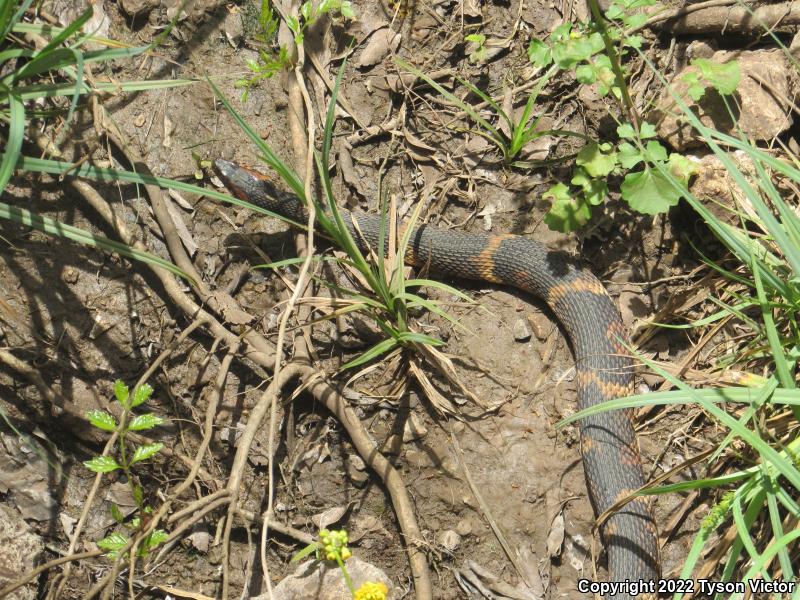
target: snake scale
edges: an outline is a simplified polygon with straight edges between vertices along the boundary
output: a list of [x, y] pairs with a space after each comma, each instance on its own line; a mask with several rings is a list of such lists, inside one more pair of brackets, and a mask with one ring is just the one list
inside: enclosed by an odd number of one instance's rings
[[[477, 234], [443, 230], [422, 224], [413, 230], [405, 257], [408, 264], [429, 267], [439, 274], [512, 286], [542, 299], [548, 304], [568, 334], [575, 356], [578, 403], [581, 410], [608, 400], [632, 395], [632, 362], [624, 345], [627, 335], [616, 306], [599, 280], [583, 269], [571, 257], [525, 237], [508, 234]], [[645, 481], [630, 411], [616, 410], [585, 418], [581, 422], [581, 450], [589, 494], [594, 510], [598, 515], [643, 485]], [[610, 516], [601, 527], [601, 534], [608, 553], [609, 572], [611, 582], [655, 581], [659, 575], [657, 532], [647, 499], [638, 496]], [[300, 223], [307, 222], [306, 208], [297, 197], [277, 188], [267, 176], [221, 159], [214, 162], [214, 169], [234, 196]], [[342, 216], [354, 238], [366, 248], [378, 248], [379, 216], [342, 211]], [[617, 598], [635, 597], [622, 592], [613, 596]], [[638, 594], [636, 598], [655, 597], [655, 594]]]

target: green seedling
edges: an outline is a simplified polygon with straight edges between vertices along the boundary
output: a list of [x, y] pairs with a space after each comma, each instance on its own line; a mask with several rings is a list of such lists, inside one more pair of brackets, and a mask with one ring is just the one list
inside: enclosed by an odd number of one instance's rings
[[[161, 442], [127, 447], [126, 436], [129, 432], [149, 430], [164, 423], [164, 419], [152, 413], [134, 414], [133, 409], [145, 403], [152, 396], [153, 389], [148, 385], [137, 387], [132, 394], [122, 380], [116, 380], [114, 388], [115, 399], [121, 410], [118, 421], [110, 412], [102, 410], [87, 411], [86, 418], [95, 427], [103, 431], [117, 435], [116, 456], [106, 455], [97, 456], [84, 462], [85, 467], [98, 474], [122, 471], [131, 487], [132, 496], [136, 504], [135, 516], [128, 522], [116, 504], [111, 504], [111, 514], [115, 521], [129, 531], [136, 531], [143, 527], [152, 511], [152, 507], [146, 504], [142, 487], [137, 481], [133, 469], [134, 465], [149, 460], [164, 447]], [[115, 559], [130, 542], [129, 536], [120, 530], [96, 542], [98, 546], [107, 552], [110, 558]], [[145, 536], [138, 548], [138, 556], [147, 556], [151, 550], [167, 539], [167, 532], [156, 528]]]
[[[288, 16], [286, 21], [287, 25], [294, 35], [294, 40], [297, 45], [303, 45], [306, 30], [323, 15], [339, 15], [346, 20], [354, 17], [351, 2], [344, 0], [323, 0], [318, 4], [308, 1], [300, 6], [298, 14]], [[243, 88], [242, 101], [247, 102], [250, 89], [262, 81], [271, 78], [278, 73], [293, 66], [293, 60], [286, 45], [282, 45], [273, 50], [259, 49], [259, 60], [248, 60], [247, 66], [253, 75], [240, 79], [235, 84], [237, 88]], [[280, 22], [272, 8], [270, 0], [261, 0], [260, 11], [257, 24], [257, 30], [254, 36], [256, 40], [262, 44], [272, 44], [274, 36]]]

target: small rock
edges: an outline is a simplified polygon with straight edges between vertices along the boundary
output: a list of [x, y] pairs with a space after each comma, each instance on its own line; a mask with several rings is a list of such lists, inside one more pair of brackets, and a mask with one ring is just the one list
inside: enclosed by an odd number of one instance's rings
[[209, 549], [212, 538], [209, 531], [205, 530], [205, 528], [201, 527], [191, 533], [188, 538], [193, 548], [200, 552], [202, 554], [207, 554]]
[[120, 4], [123, 10], [127, 15], [132, 16], [146, 15], [149, 12], [160, 5], [160, 0], [121, 0]]
[[472, 522], [468, 519], [461, 519], [457, 524], [455, 528], [456, 533], [462, 536], [470, 535], [472, 532]]
[[361, 471], [365, 471], [367, 468], [367, 466], [363, 459], [359, 456], [354, 454], [348, 457], [348, 461], [352, 467], [356, 470]]
[[428, 431], [418, 416], [413, 412], [406, 421], [404, 425], [403, 436], [403, 442], [408, 442], [424, 438], [427, 435]]
[[461, 536], [455, 530], [446, 530], [437, 535], [437, 542], [449, 552], [454, 552], [459, 546], [461, 542]]
[[232, 47], [237, 48], [241, 43], [244, 37], [244, 25], [241, 12], [237, 10], [232, 10], [227, 15], [224, 22], [224, 32], [227, 40]]
[[525, 320], [519, 317], [514, 324], [513, 329], [513, 335], [515, 340], [519, 342], [526, 342], [530, 340], [532, 336], [532, 334]]
[[64, 282], [69, 284], [73, 284], [77, 283], [79, 276], [79, 271], [71, 266], [69, 266], [63, 271], [62, 278]]

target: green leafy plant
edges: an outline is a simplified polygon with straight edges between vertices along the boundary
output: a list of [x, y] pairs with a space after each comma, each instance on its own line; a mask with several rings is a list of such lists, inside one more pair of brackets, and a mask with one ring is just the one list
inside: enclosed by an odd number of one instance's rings
[[322, 529], [319, 533], [319, 539], [306, 546], [292, 557], [291, 562], [297, 562], [312, 554], [316, 556], [317, 560], [324, 560], [336, 563], [341, 571], [348, 589], [355, 600], [385, 600], [388, 590], [385, 584], [367, 581], [357, 589], [355, 588], [345, 563], [353, 555], [347, 545], [350, 539], [346, 530], [334, 530]]
[[305, 31], [322, 15], [331, 14], [339, 14], [346, 19], [351, 19], [355, 16], [350, 1], [346, 0], [323, 0], [316, 5], [310, 0], [308, 0], [301, 5], [299, 11], [299, 15], [292, 15], [287, 18], [287, 25], [293, 33], [295, 37], [295, 43], [299, 45], [303, 43]]
[[[259, 60], [248, 60], [246, 64], [252, 75], [239, 80], [234, 84], [238, 88], [244, 88], [241, 101], [246, 102], [251, 88], [257, 85], [262, 81], [270, 78], [283, 70], [288, 69], [292, 64], [292, 60], [285, 46], [281, 46], [276, 49], [270, 49], [258, 48]], [[274, 37], [279, 25], [279, 20], [272, 7], [270, 0], [261, 0], [256, 30], [253, 35], [256, 41], [271, 48], [274, 41]]]
[[[555, 184], [542, 197], [553, 200], [551, 208], [545, 216], [545, 221], [551, 229], [565, 232], [577, 229], [586, 224], [591, 217], [591, 207], [601, 204], [608, 195], [608, 176], [625, 174], [620, 189], [622, 198], [636, 211], [646, 214], [654, 214], [665, 212], [685, 195], [684, 191], [690, 178], [696, 171], [695, 165], [688, 159], [678, 153], [668, 153], [665, 147], [657, 140], [654, 125], [644, 122], [637, 133], [629, 123], [621, 124], [616, 130], [621, 141], [617, 144], [589, 142], [578, 154], [569, 187], [562, 183]], [[666, 169], [681, 183], [680, 189], [668, 184], [662, 172]], [[641, 164], [641, 170], [631, 170]]]
[[479, 127], [473, 132], [492, 142], [502, 154], [504, 162], [508, 165], [519, 167], [532, 167], [532, 162], [519, 160], [518, 157], [527, 144], [540, 137], [548, 135], [586, 137], [576, 133], [564, 130], [546, 130], [538, 128], [541, 116], [535, 116], [536, 102], [543, 88], [558, 70], [552, 67], [541, 76], [529, 94], [525, 106], [516, 120], [505, 112], [499, 104], [489, 95], [464, 79], [457, 78], [461, 84], [484, 101], [506, 125], [511, 135], [506, 134], [503, 129], [484, 117], [471, 105], [446, 89], [427, 75], [401, 59], [396, 57], [396, 61], [400, 67], [424, 81], [439, 93], [466, 113]]
[[741, 76], [737, 62], [718, 63], [705, 58], [698, 58], [691, 61], [691, 69], [687, 69], [681, 76], [681, 80], [688, 85], [687, 94], [695, 101], [699, 101], [711, 87], [723, 95], [732, 95], [737, 89]]
[[484, 34], [478, 33], [473, 33], [465, 36], [464, 40], [470, 44], [468, 59], [472, 63], [479, 63], [484, 61], [487, 55], [487, 51], [485, 47], [486, 37]]
[[[235, 84], [237, 88], [243, 88], [242, 101], [247, 101], [250, 90], [259, 83], [292, 66], [293, 60], [286, 46], [282, 45], [274, 49], [259, 49], [259, 60], [247, 60], [247, 66], [253, 75], [238, 80]], [[300, 46], [303, 42], [306, 30], [322, 15], [331, 14], [339, 14], [346, 19], [354, 18], [351, 2], [344, 0], [323, 0], [316, 5], [309, 0], [301, 5], [298, 14], [288, 16], [286, 20], [288, 26], [294, 35], [295, 43]], [[260, 11], [257, 24], [257, 30], [254, 36], [257, 41], [263, 44], [272, 44], [274, 35], [279, 25], [279, 21], [272, 8], [270, 0], [261, 0]]]
[[[625, 34], [627, 30], [639, 27], [647, 16], [635, 10], [655, 4], [655, 0], [613, 0], [605, 14], [605, 19], [599, 17], [599, 8], [593, 0], [591, 4], [596, 18], [592, 22], [575, 25], [567, 23], [556, 28], [546, 41], [533, 39], [529, 44], [528, 55], [534, 65], [542, 68], [553, 66], [560, 70], [573, 70], [578, 84], [595, 85], [600, 96], [612, 96], [618, 103], [625, 118], [617, 127], [618, 143], [590, 141], [578, 154], [569, 184], [557, 183], [543, 195], [553, 203], [544, 220], [550, 228], [564, 232], [575, 230], [585, 225], [592, 216], [592, 207], [602, 204], [608, 193], [608, 177], [621, 176], [620, 195], [635, 211], [646, 214], [664, 213], [685, 196], [690, 178], [697, 170], [685, 156], [670, 152], [656, 139], [656, 128], [638, 115], [628, 92], [625, 69], [621, 61], [631, 50], [637, 51], [642, 44], [641, 36]], [[699, 59], [693, 63], [694, 69], [683, 76], [691, 98], [699, 99], [710, 86], [723, 95], [732, 95], [738, 85], [739, 73], [737, 63], [718, 64], [706, 59]], [[681, 185], [677, 188], [666, 184], [663, 173], [666, 169]]]
[[[148, 385], [137, 387], [131, 395], [129, 388], [120, 380], [116, 380], [114, 388], [115, 398], [121, 409], [119, 421], [110, 413], [103, 410], [94, 410], [87, 412], [86, 418], [94, 427], [117, 436], [117, 456], [101, 455], [84, 462], [85, 467], [96, 473], [108, 473], [120, 470], [125, 476], [130, 485], [133, 498], [136, 504], [136, 514], [128, 523], [116, 503], [111, 505], [111, 516], [123, 527], [131, 531], [138, 530], [152, 512], [152, 508], [145, 502], [143, 491], [133, 472], [134, 465], [150, 459], [164, 447], [160, 442], [142, 445], [134, 445], [129, 449], [126, 443], [126, 435], [130, 432], [149, 430], [164, 423], [164, 419], [152, 413], [134, 414], [133, 409], [145, 403], [152, 396], [153, 389]], [[118, 531], [96, 542], [98, 546], [107, 551], [108, 556], [115, 559], [131, 540], [125, 533]], [[138, 555], [143, 557], [148, 555], [151, 550], [167, 539], [166, 531], [155, 529], [144, 538], [138, 548]]]

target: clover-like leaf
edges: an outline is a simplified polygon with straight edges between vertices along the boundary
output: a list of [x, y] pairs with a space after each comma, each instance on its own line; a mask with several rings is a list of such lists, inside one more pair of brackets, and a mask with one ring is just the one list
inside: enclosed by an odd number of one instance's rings
[[106, 473], [122, 468], [113, 457], [107, 456], [98, 456], [82, 463], [90, 470], [97, 473]]
[[726, 95], [734, 94], [742, 77], [738, 63], [734, 60], [724, 63], [719, 63], [709, 59], [697, 58], [691, 64], [699, 69], [702, 76], [713, 87], [721, 94]]
[[643, 121], [640, 126], [639, 134], [641, 139], [646, 139], [658, 137], [657, 136], [656, 126], [646, 121]]
[[677, 153], [671, 153], [668, 162], [668, 168], [671, 174], [682, 183], [687, 184], [692, 175], [698, 174], [698, 168], [695, 162]]
[[562, 42], [569, 39], [571, 32], [572, 24], [568, 21], [556, 27], [550, 35], [550, 41], [554, 43]]
[[574, 172], [571, 180], [571, 184], [581, 187], [584, 199], [591, 205], [600, 205], [608, 194], [608, 185], [604, 179], [590, 177], [588, 173], [581, 167], [577, 167]]
[[552, 51], [549, 45], [543, 41], [533, 38], [529, 43], [527, 51], [529, 59], [533, 65], [542, 68], [548, 66], [553, 60]]
[[553, 58], [555, 63], [562, 69], [568, 69], [581, 62], [587, 61], [594, 55], [601, 51], [604, 47], [602, 39], [599, 35], [595, 33], [588, 35], [582, 33], [578, 31], [572, 31], [569, 36], [559, 43], [554, 45], [553, 50]]
[[100, 410], [91, 410], [86, 413], [87, 420], [94, 426], [105, 431], [112, 432], [116, 430], [117, 424], [116, 420], [113, 415], [112, 415], [106, 411]]
[[605, 143], [601, 145], [593, 141], [582, 148], [578, 153], [576, 160], [576, 164], [582, 166], [591, 177], [605, 177], [613, 171], [617, 164], [617, 155], [612, 149], [611, 144]]
[[614, 2], [609, 7], [607, 11], [606, 9], [605, 15], [608, 20], [614, 20], [623, 18], [625, 16], [625, 12], [622, 6], [618, 3]]
[[543, 194], [543, 198], [552, 200], [552, 207], [545, 216], [544, 221], [551, 229], [562, 232], [574, 231], [587, 223], [591, 216], [591, 208], [584, 198], [572, 196], [568, 186], [559, 182]]
[[131, 460], [129, 466], [141, 461], [148, 459], [158, 452], [163, 448], [163, 443], [158, 442], [137, 447]]
[[651, 140], [646, 143], [645, 150], [646, 160], [652, 163], [661, 162], [665, 162], [668, 157], [667, 149], [659, 142], [655, 140]]
[[637, 137], [636, 132], [634, 128], [631, 123], [625, 122], [618, 126], [617, 131], [617, 135], [622, 139], [634, 139]]
[[623, 169], [629, 170], [640, 162], [645, 159], [645, 157], [641, 150], [636, 146], [627, 142], [618, 144], [617, 155], [619, 162]]
[[596, 72], [592, 65], [588, 64], [582, 64], [576, 67], [575, 72], [576, 80], [583, 85], [591, 85], [596, 81], [597, 77]]
[[165, 420], [161, 417], [147, 412], [146, 414], [138, 415], [129, 421], [127, 428], [130, 431], [136, 431], [150, 429], [159, 425], [163, 424]]
[[642, 171], [633, 173], [628, 173], [625, 177], [621, 186], [621, 194], [623, 199], [627, 201], [632, 208], [641, 213], [653, 215], [666, 212], [669, 208], [677, 204], [682, 195], [663, 174], [649, 167]]
[[693, 101], [698, 102], [706, 94], [706, 85], [701, 81], [700, 74], [694, 70], [687, 70], [680, 76], [680, 80], [687, 86], [686, 91], [688, 95]]

